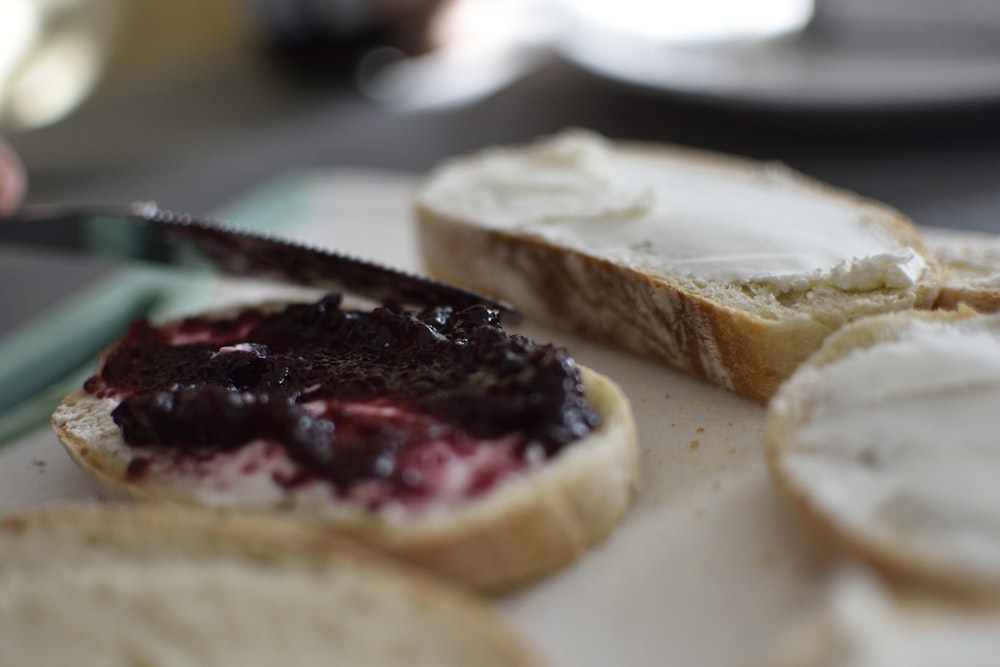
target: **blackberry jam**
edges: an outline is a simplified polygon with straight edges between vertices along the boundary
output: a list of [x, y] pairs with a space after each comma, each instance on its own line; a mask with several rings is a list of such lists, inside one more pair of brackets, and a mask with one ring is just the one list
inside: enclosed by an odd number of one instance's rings
[[[550, 457], [597, 426], [599, 416], [585, 400], [580, 372], [565, 350], [503, 331], [497, 312], [480, 305], [457, 311], [443, 306], [416, 312], [381, 307], [369, 312], [342, 309], [339, 296], [331, 295], [311, 304], [294, 304], [274, 313], [251, 308], [226, 317], [196, 317], [155, 326], [145, 321], [134, 322], [124, 337], [103, 354], [98, 371], [84, 386], [91, 393], [120, 400], [112, 415], [127, 443], [138, 451], [210, 458], [259, 440], [276, 443], [295, 464], [297, 473], [279, 479], [287, 487], [325, 479], [341, 495], [361, 482], [375, 482], [380, 490], [376, 501], [433, 496], [447, 476], [440, 468], [455, 460], [493, 461], [476, 469], [465, 493], [478, 493], [534, 458]], [[130, 471], [139, 477], [151, 467], [138, 455]], [[483, 454], [483, 448], [494, 448], [503, 455]]]

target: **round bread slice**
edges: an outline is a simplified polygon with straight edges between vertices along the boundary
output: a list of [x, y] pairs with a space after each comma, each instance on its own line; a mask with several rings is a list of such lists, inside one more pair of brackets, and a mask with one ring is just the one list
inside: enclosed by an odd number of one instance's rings
[[[568, 563], [609, 534], [630, 506], [638, 476], [638, 451], [636, 429], [629, 402], [620, 388], [607, 377], [581, 367], [585, 399], [601, 417], [598, 426], [551, 457], [539, 457], [481, 493], [411, 510], [389, 502], [374, 508], [364, 501], [339, 497], [326, 480], [291, 486], [282, 481], [296, 476], [295, 462], [264, 440], [209, 456], [187, 455], [154, 446], [128, 446], [111, 414], [120, 401], [81, 390], [67, 397], [53, 414], [52, 423], [60, 440], [79, 466], [113, 491], [140, 499], [280, 516], [350, 537], [483, 590], [498, 590], [522, 583]], [[462, 475], [461, 463], [455, 463], [455, 475]]]
[[322, 534], [288, 523], [133, 504], [50, 508], [0, 517], [0, 665], [110, 667], [194, 665], [309, 666], [322, 664], [388, 666], [526, 666], [538, 663], [504, 619], [484, 602], [444, 582]]
[[575, 130], [524, 145], [492, 148], [450, 160], [433, 171], [416, 193], [418, 236], [426, 269], [439, 278], [509, 300], [531, 318], [657, 359], [762, 402], [832, 332], [851, 319], [882, 312], [931, 307], [938, 289], [938, 269], [909, 220], [892, 208], [825, 185], [783, 167], [667, 145], [611, 141], [587, 131]]
[[1000, 595], [1000, 448], [997, 433], [997, 406], [1000, 402], [1000, 315], [977, 316], [967, 309], [957, 312], [891, 314], [859, 320], [831, 336], [821, 349], [782, 386], [768, 407], [764, 442], [776, 484], [797, 510], [817, 551], [859, 557], [892, 578], [989, 600]]

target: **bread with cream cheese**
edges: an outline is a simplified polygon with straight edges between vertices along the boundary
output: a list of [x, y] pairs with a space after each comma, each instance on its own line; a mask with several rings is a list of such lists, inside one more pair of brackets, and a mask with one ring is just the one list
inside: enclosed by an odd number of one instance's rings
[[889, 207], [825, 185], [783, 167], [668, 145], [616, 142], [580, 129], [528, 144], [491, 148], [445, 162], [429, 175], [416, 194], [418, 236], [426, 269], [441, 279], [508, 299], [532, 318], [660, 360], [762, 402], [833, 331], [852, 319], [876, 313], [931, 307], [938, 290], [938, 270], [910, 221]]
[[[290, 459], [272, 452], [254, 459], [255, 443], [202, 461], [195, 455], [161, 468], [145, 465], [151, 450], [127, 445], [110, 413], [121, 401], [81, 390], [67, 397], [53, 414], [52, 423], [59, 438], [77, 464], [113, 492], [145, 500], [279, 516], [312, 525], [317, 529], [350, 536], [376, 548], [484, 590], [496, 590], [522, 583], [566, 564], [609, 534], [631, 503], [638, 477], [638, 448], [634, 420], [628, 400], [616, 383], [592, 370], [581, 368], [586, 399], [600, 416], [600, 424], [581, 439], [572, 442], [553, 457], [530, 465], [481, 494], [411, 512], [391, 504], [376, 509], [337, 497], [325, 481], [302, 486], [283, 485], [278, 478], [289, 476]], [[135, 465], [145, 466], [142, 475], [131, 474]]]
[[892, 579], [978, 599], [1000, 600], [1000, 505], [997, 501], [1000, 455], [997, 444], [996, 406], [1000, 400], [1000, 315], [980, 315], [966, 309], [954, 312], [917, 312], [888, 314], [859, 320], [838, 331], [781, 387], [768, 406], [764, 443], [773, 478], [819, 555], [860, 558]]
[[42, 509], [0, 517], [0, 664], [39, 667], [121, 667], [139, 665], [174, 665], [309, 666], [323, 664], [390, 666], [467, 666], [525, 667], [539, 663], [506, 621], [483, 601], [451, 585], [331, 537], [290, 523], [148, 506], [87, 506]]

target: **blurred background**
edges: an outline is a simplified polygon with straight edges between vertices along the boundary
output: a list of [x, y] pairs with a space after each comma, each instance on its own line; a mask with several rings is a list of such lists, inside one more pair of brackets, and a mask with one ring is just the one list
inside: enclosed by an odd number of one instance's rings
[[585, 125], [614, 136], [673, 141], [779, 160], [832, 182], [893, 203], [929, 224], [997, 230], [993, 198], [987, 210], [968, 199], [979, 188], [991, 190], [996, 170], [996, 104], [1000, 95], [1000, 6], [987, 0], [782, 0], [689, 2], [625, 0], [5, 0], [0, 5], [0, 128], [30, 168], [32, 200], [152, 198], [178, 208], [207, 211], [263, 179], [302, 165], [356, 164], [420, 171], [446, 156], [488, 143], [522, 140], [570, 125]]
[[[569, 126], [588, 126], [613, 137], [670, 141], [777, 161], [898, 207], [922, 224], [1000, 232], [1000, 4], [986, 0], [701, 0], [292, 0], [0, 0], [0, 131], [21, 155], [30, 175], [29, 202], [153, 200], [166, 207], [204, 214], [289, 171], [347, 165], [420, 173], [450, 155], [498, 142], [522, 141]], [[0, 248], [0, 332], [10, 329], [101, 270], [85, 264]]]

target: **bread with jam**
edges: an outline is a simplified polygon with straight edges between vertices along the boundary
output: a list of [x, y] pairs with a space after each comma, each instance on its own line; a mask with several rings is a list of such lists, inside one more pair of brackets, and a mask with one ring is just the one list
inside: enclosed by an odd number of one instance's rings
[[348, 310], [330, 296], [313, 303], [277, 305], [153, 324], [141, 320], [102, 356], [96, 374], [55, 411], [52, 424], [68, 452], [82, 468], [116, 491], [141, 499], [284, 517], [353, 538], [486, 591], [507, 588], [563, 566], [607, 535], [629, 507], [637, 477], [638, 456], [634, 420], [625, 395], [609, 378], [577, 365], [564, 349], [505, 332], [493, 311], [481, 306], [455, 312], [447, 307], [416, 312], [379, 308], [372, 311]]
[[0, 664], [39, 667], [119, 667], [143, 665], [239, 665], [243, 667], [310, 666], [323, 664], [416, 667], [529, 667], [540, 663], [506, 620], [481, 600], [461, 588], [322, 533], [284, 521], [133, 504], [50, 507], [0, 517]]
[[664, 144], [613, 141], [585, 130], [571, 130], [527, 144], [493, 147], [449, 160], [431, 172], [416, 193], [418, 236], [426, 268], [440, 279], [504, 298], [535, 319], [665, 362], [762, 402], [833, 331], [852, 319], [877, 313], [931, 307], [938, 291], [938, 269], [909, 220], [892, 208], [818, 182], [777, 164], [762, 163]]

